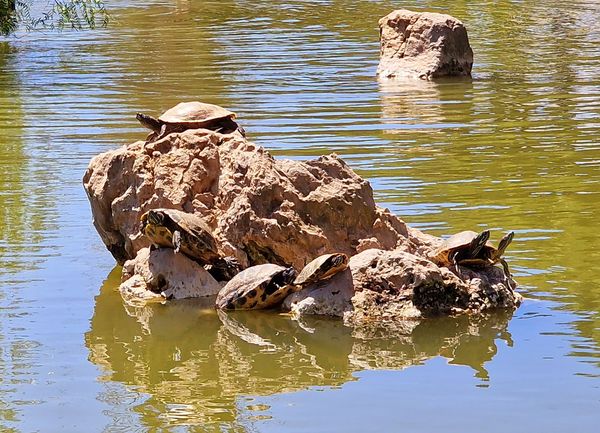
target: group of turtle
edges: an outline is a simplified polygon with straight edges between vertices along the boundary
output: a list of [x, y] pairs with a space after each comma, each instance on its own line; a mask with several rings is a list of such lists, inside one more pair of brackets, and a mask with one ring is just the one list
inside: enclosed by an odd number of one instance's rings
[[[140, 230], [152, 243], [151, 248], [172, 248], [177, 253], [182, 253], [205, 267], [217, 281], [228, 281], [217, 296], [216, 307], [220, 309], [262, 309], [275, 307], [283, 301], [285, 297], [310, 285], [325, 281], [348, 267], [348, 255], [341, 253], [336, 253], [321, 255], [306, 265], [299, 274], [293, 267], [287, 267], [269, 263], [252, 266], [242, 270], [237, 260], [232, 257], [224, 257], [219, 251], [217, 243], [210, 228], [200, 216], [174, 209], [159, 208], [150, 210], [142, 215], [140, 221]], [[508, 265], [502, 256], [515, 234], [511, 232], [504, 236], [496, 248], [489, 240], [490, 234], [488, 229], [480, 233], [469, 231], [461, 232], [447, 239], [437, 251], [432, 259], [441, 266], [454, 267], [460, 276], [460, 266], [473, 267], [481, 267], [492, 266], [498, 263], [502, 264], [507, 282], [511, 276]]]
[[[224, 309], [254, 309], [274, 307], [289, 294], [310, 284], [325, 280], [346, 268], [348, 264], [348, 257], [342, 253], [329, 254], [318, 257], [307, 265], [297, 276], [296, 269], [272, 264], [256, 265], [243, 270], [235, 258], [222, 256], [208, 226], [199, 216], [172, 209], [153, 209], [141, 216], [141, 232], [150, 239], [154, 247], [174, 248], [175, 252], [181, 252], [203, 265], [219, 281], [228, 281], [217, 297], [217, 307]], [[170, 109], [157, 118], [139, 112], [136, 117], [141, 124], [152, 131], [147, 138], [147, 143], [159, 140], [172, 133], [182, 132], [188, 129], [207, 129], [225, 134], [237, 132], [245, 136], [243, 128], [234, 121], [236, 114], [216, 105], [194, 101], [181, 103]], [[507, 283], [511, 276], [508, 266], [502, 255], [513, 239], [513, 231], [504, 236], [496, 248], [491, 242], [489, 229], [479, 233], [467, 230], [449, 237], [434, 254], [432, 260], [441, 266], [454, 267], [460, 276], [460, 266], [473, 267], [484, 267], [502, 263]]]
[[[143, 214], [140, 221], [140, 231], [152, 241], [152, 248], [173, 248], [176, 253], [181, 252], [204, 266], [217, 281], [228, 281], [217, 297], [217, 307], [224, 309], [257, 309], [274, 307], [289, 294], [310, 284], [325, 280], [346, 268], [348, 263], [348, 257], [342, 253], [329, 254], [318, 257], [310, 263], [298, 274], [294, 268], [281, 266], [274, 264], [263, 264], [250, 267], [242, 271], [238, 261], [232, 257], [223, 257], [219, 252], [216, 241], [206, 223], [199, 216], [172, 209], [153, 209]], [[245, 137], [245, 130], [234, 121], [236, 114], [216, 105], [195, 101], [180, 103], [165, 112], [157, 118], [138, 112], [136, 118], [145, 127], [152, 131], [145, 141], [150, 143], [161, 139], [172, 133], [179, 133], [189, 129], [206, 129], [225, 134], [238, 132]]]
[[275, 307], [283, 301], [285, 297], [312, 284], [327, 280], [348, 267], [348, 256], [342, 253], [326, 254], [318, 257], [306, 265], [299, 274], [293, 267], [286, 267], [268, 263], [252, 266], [242, 270], [237, 260], [232, 257], [223, 257], [219, 252], [216, 241], [209, 227], [200, 216], [173, 209], [158, 208], [150, 210], [140, 217], [140, 230], [151, 242], [151, 249], [160, 248], [172, 248], [177, 253], [182, 253], [205, 267], [217, 281], [228, 281], [217, 296], [216, 307], [220, 309], [262, 309]]
[[460, 270], [459, 265], [478, 268], [490, 266], [500, 263], [503, 268], [507, 285], [512, 277], [507, 263], [502, 257], [506, 249], [512, 241], [514, 236], [514, 232], [507, 233], [500, 241], [497, 248], [490, 241], [490, 230], [485, 230], [480, 233], [472, 231], [464, 231], [456, 234], [448, 238], [435, 253], [433, 257], [433, 261], [440, 265], [449, 267], [453, 266], [460, 275]]

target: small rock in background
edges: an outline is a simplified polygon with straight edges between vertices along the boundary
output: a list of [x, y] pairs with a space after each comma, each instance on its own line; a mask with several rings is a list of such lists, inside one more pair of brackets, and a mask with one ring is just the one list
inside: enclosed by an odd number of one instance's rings
[[427, 80], [445, 76], [470, 76], [473, 63], [473, 52], [470, 46], [466, 29], [462, 22], [449, 15], [425, 12], [420, 13], [402, 9], [393, 12], [379, 20], [381, 49], [380, 54], [380, 61], [377, 71], [378, 76], [384, 78], [418, 78]]

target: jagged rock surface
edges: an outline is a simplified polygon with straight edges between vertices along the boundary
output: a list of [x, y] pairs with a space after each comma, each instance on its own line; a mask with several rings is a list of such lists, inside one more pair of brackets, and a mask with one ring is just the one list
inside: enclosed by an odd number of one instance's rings
[[283, 308], [292, 311], [296, 316], [313, 315], [319, 315], [343, 317], [351, 313], [353, 308], [351, 300], [354, 295], [354, 287], [352, 274], [349, 268], [335, 275], [330, 279], [323, 282], [309, 285], [304, 288], [300, 291], [289, 295], [284, 301]]
[[470, 46], [466, 29], [462, 22], [449, 15], [425, 12], [420, 13], [402, 9], [393, 12], [379, 20], [381, 49], [380, 54], [380, 61], [377, 72], [380, 77], [389, 78], [419, 78], [427, 80], [444, 76], [470, 76], [473, 62], [473, 52]]
[[149, 144], [138, 142], [101, 154], [93, 159], [84, 177], [84, 185], [91, 203], [94, 224], [105, 244], [119, 263], [134, 257], [140, 249], [149, 245], [149, 241], [139, 233], [139, 217], [147, 210], [158, 207], [173, 208], [199, 214], [211, 227], [223, 254], [236, 257], [244, 267], [267, 262], [301, 268], [312, 259], [324, 253], [336, 251], [352, 255], [368, 248], [392, 249], [401, 246], [409, 250], [426, 249], [433, 239], [408, 228], [402, 220], [375, 205], [370, 184], [357, 175], [337, 156], [331, 155], [310, 161], [275, 160], [266, 150], [241, 138], [223, 135], [205, 130], [189, 130]]

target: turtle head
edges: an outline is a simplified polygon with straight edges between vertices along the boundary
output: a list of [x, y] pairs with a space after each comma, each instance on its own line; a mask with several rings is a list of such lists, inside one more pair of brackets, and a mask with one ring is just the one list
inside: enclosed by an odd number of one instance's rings
[[292, 284], [295, 279], [297, 274], [296, 270], [292, 267], [288, 267], [280, 272], [277, 276], [273, 281], [280, 287]]
[[158, 226], [164, 226], [165, 216], [164, 212], [157, 210], [151, 210], [145, 214], [147, 217], [147, 223], [149, 223]]
[[144, 233], [144, 230], [148, 222], [148, 214], [146, 211], [140, 218], [140, 220], [139, 229], [141, 233]]
[[497, 254], [497, 258], [501, 256], [512, 241], [514, 236], [514, 232], [510, 231], [512, 232], [507, 233], [500, 241], [498, 247]]
[[153, 131], [156, 133], [160, 133], [162, 125], [161, 121], [151, 116], [141, 113], [137, 113], [136, 118], [140, 123], [144, 127]]
[[331, 262], [331, 268], [334, 269], [345, 269], [345, 268], [348, 264], [348, 257], [346, 254], [342, 253], [339, 253], [335, 254], [330, 258]]
[[480, 252], [490, 238], [490, 230], [483, 230], [479, 235], [475, 237], [471, 243], [470, 248], [470, 257], [476, 257]]

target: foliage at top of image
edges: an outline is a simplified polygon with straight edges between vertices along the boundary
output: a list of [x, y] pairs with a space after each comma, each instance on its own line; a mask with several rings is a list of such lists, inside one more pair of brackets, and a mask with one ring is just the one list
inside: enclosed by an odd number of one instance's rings
[[48, 3], [48, 7], [37, 17], [31, 16], [31, 0], [0, 0], [0, 35], [6, 36], [15, 32], [19, 26], [23, 26], [26, 30], [47, 29], [62, 29], [69, 28], [77, 30], [88, 28], [105, 27], [108, 23], [110, 16], [102, 0], [52, 0]]

